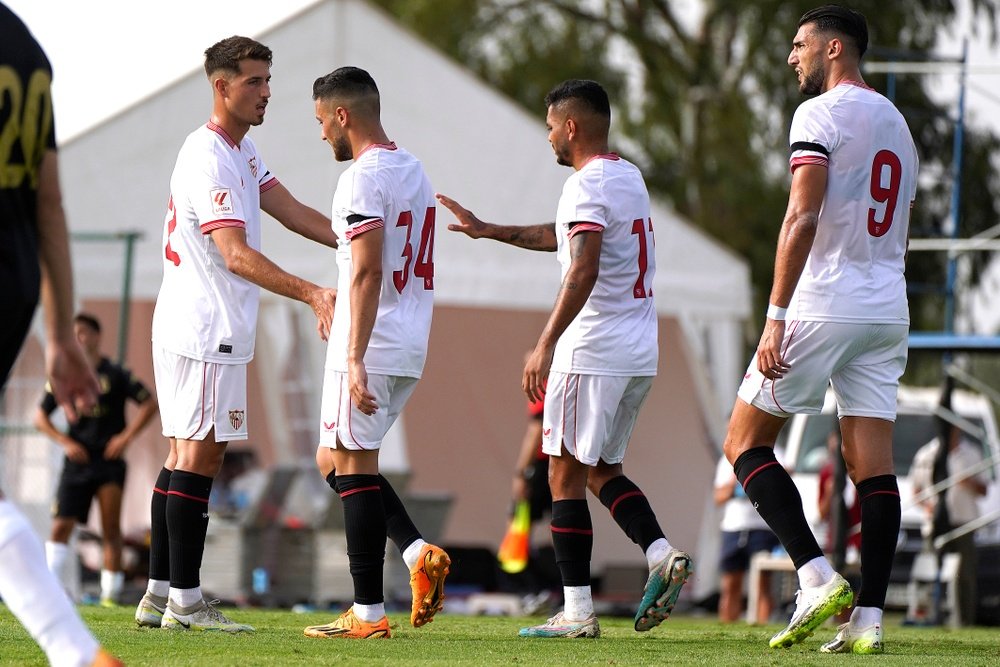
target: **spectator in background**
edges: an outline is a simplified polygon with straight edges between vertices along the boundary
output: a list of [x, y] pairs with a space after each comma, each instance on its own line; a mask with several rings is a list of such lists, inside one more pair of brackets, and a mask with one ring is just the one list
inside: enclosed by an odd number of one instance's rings
[[517, 589], [530, 594], [524, 599], [524, 612], [530, 615], [537, 611], [548, 601], [558, 584], [551, 585], [539, 555], [539, 550], [531, 548], [530, 539], [533, 525], [551, 512], [552, 498], [548, 481], [549, 457], [542, 449], [544, 399], [529, 401], [527, 406], [528, 420], [519, 451], [512, 484], [512, 511], [516, 517], [520, 504], [526, 502], [528, 519], [527, 532], [527, 561], [521, 560], [517, 563], [505, 562], [503, 548], [499, 553], [501, 568], [510, 574]]
[[[979, 517], [978, 499], [986, 494], [988, 479], [983, 473], [976, 473], [959, 481], [945, 491], [945, 507], [935, 532], [938, 494], [922, 502], [925, 518], [922, 528], [922, 533], [928, 542], [937, 534], [961, 526]], [[978, 599], [976, 587], [978, 561], [973, 531], [953, 539], [945, 545], [944, 552], [960, 554], [958, 581], [958, 598], [960, 623], [966, 625], [974, 623]], [[959, 475], [980, 463], [982, 459], [982, 448], [974, 443], [954, 424], [950, 429], [946, 465], [947, 477]], [[934, 438], [918, 450], [911, 468], [910, 477], [914, 495], [918, 495], [933, 485], [935, 464], [940, 448], [940, 438]]]
[[[119, 604], [124, 581], [122, 566], [121, 504], [126, 471], [124, 452], [134, 438], [151, 420], [157, 409], [157, 402], [147, 388], [127, 369], [100, 354], [101, 328], [99, 321], [92, 315], [80, 313], [73, 320], [76, 337], [99, 380], [100, 391], [97, 404], [64, 433], [56, 429], [49, 416], [58, 406], [49, 385], [33, 420], [37, 429], [65, 449], [65, 458], [53, 508], [54, 517], [50, 538], [46, 545], [46, 558], [50, 570], [61, 580], [69, 554], [68, 543], [77, 522], [86, 524], [92, 500], [96, 495], [100, 508], [103, 549], [103, 565], [100, 576], [101, 593], [100, 600], [103, 607]], [[126, 425], [125, 405], [128, 398], [139, 404], [139, 413]]]
[[824, 522], [827, 528], [827, 539], [823, 549], [829, 554], [833, 554], [837, 549], [836, 526], [833, 511], [840, 511], [841, 525], [845, 527], [845, 547], [849, 555], [846, 560], [851, 561], [855, 560], [861, 544], [860, 524], [861, 520], [861, 510], [856, 488], [846, 474], [843, 475], [844, 484], [839, 499], [839, 507], [835, 507], [834, 486], [838, 459], [842, 461], [841, 446], [841, 437], [838, 429], [833, 429], [827, 437], [828, 458], [819, 471], [818, 510], [820, 519]]
[[[723, 455], [717, 466], [714, 483], [714, 498], [716, 505], [722, 507], [722, 517], [720, 525], [722, 540], [720, 559], [720, 586], [719, 621], [730, 623], [738, 620], [743, 610], [743, 598], [744, 576], [749, 568], [751, 558], [758, 552], [768, 552], [778, 546], [779, 541], [756, 511], [740, 485], [727, 459]], [[756, 613], [757, 622], [767, 623], [773, 607], [770, 582], [770, 573], [761, 573], [760, 588]]]

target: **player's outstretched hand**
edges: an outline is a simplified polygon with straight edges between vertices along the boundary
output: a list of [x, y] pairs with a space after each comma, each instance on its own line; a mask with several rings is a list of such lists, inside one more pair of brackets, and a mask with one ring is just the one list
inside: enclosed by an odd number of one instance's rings
[[322, 340], [327, 341], [331, 330], [337, 295], [337, 289], [331, 288], [316, 288], [308, 304], [312, 307], [317, 318], [317, 330]]
[[784, 338], [785, 322], [781, 320], [772, 320], [768, 318], [757, 349], [757, 368], [765, 377], [771, 380], [779, 379], [788, 371], [789, 367], [782, 357], [781, 346]]
[[438, 193], [435, 198], [452, 213], [458, 221], [458, 224], [449, 224], [447, 228], [451, 231], [462, 232], [474, 239], [482, 237], [488, 225], [480, 220], [470, 211], [461, 206], [458, 202], [442, 194]]
[[85, 356], [78, 342], [73, 339], [66, 341], [50, 341], [46, 347], [46, 368], [52, 391], [58, 405], [63, 408], [68, 420], [73, 424], [78, 420], [81, 413], [88, 411], [96, 405], [99, 392], [98, 381]]

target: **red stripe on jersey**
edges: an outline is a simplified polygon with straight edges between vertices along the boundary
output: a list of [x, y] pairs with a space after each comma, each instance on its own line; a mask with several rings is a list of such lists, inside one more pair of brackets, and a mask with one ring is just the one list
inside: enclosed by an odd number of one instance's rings
[[236, 219], [223, 219], [219, 220], [215, 220], [205, 223], [200, 226], [200, 229], [203, 234], [207, 234], [218, 229], [231, 227], [240, 228], [245, 228], [246, 224], [244, 221]]
[[853, 86], [858, 87], [865, 90], [874, 91], [874, 89], [866, 84], [862, 82], [851, 80], [843, 80], [837, 85], [849, 85]]
[[594, 160], [600, 159], [604, 159], [614, 161], [621, 160], [620, 156], [616, 153], [610, 152], [612, 153], [598, 154], [593, 156], [586, 161], [581, 167], [585, 166]]
[[210, 120], [207, 124], [207, 128], [215, 132], [221, 136], [231, 148], [238, 148], [238, 145], [226, 131], [225, 129]]
[[384, 227], [384, 221], [381, 219], [373, 219], [375, 220], [370, 220], [352, 229], [348, 229], [345, 235], [348, 240], [354, 239], [354, 237], [371, 230]]
[[280, 183], [276, 177], [273, 177], [267, 181], [259, 186], [259, 191], [261, 194], [278, 185]]
[[390, 142], [386, 144], [380, 143], [375, 143], [371, 144], [358, 153], [354, 158], [356, 160], [360, 157], [365, 153], [372, 149], [397, 150], [396, 142]]
[[824, 156], [814, 155], [804, 155], [802, 156], [795, 157], [790, 160], [790, 171], [794, 174], [795, 169], [806, 164], [813, 164], [823, 166], [828, 166], [828, 158]]
[[596, 223], [588, 222], [577, 222], [572, 224], [568, 232], [568, 238], [572, 238], [577, 234], [581, 232], [596, 232], [600, 233], [604, 231], [604, 227]]

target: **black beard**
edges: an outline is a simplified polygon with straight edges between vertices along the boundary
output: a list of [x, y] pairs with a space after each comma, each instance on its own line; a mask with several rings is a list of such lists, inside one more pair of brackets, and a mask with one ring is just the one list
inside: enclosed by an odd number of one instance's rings
[[349, 161], [353, 159], [353, 153], [349, 143], [345, 137], [339, 137], [332, 143], [335, 159], [340, 162]]
[[802, 82], [800, 86], [800, 92], [806, 95], [817, 95], [821, 93], [824, 79], [823, 74], [821, 69], [816, 69], [808, 73], [804, 73]]

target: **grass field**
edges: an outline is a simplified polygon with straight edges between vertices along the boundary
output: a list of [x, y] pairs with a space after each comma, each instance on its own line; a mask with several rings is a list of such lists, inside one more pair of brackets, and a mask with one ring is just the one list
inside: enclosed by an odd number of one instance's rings
[[[187, 633], [140, 629], [134, 625], [131, 608], [108, 609], [81, 606], [81, 614], [104, 645], [130, 665], [182, 666], [187, 665], [233, 666], [338, 664], [433, 665], [832, 665], [844, 661], [902, 665], [1000, 665], [1000, 629], [978, 628], [955, 631], [938, 628], [905, 628], [890, 620], [887, 629], [888, 654], [880, 656], [833, 656], [818, 654], [818, 648], [835, 630], [830, 626], [802, 645], [783, 650], [768, 649], [767, 640], [778, 626], [752, 628], [742, 624], [721, 626], [712, 619], [677, 616], [649, 633], [634, 633], [630, 619], [608, 617], [601, 620], [603, 636], [596, 640], [528, 640], [517, 637], [517, 628], [538, 619], [441, 615], [433, 623], [418, 630], [409, 626], [407, 617], [392, 614], [393, 638], [375, 641], [317, 640], [303, 637], [302, 627], [330, 620], [330, 613], [298, 614], [281, 610], [234, 610], [231, 617], [258, 628], [255, 634]], [[0, 605], [0, 665], [46, 665], [43, 654], [6, 608]]]

